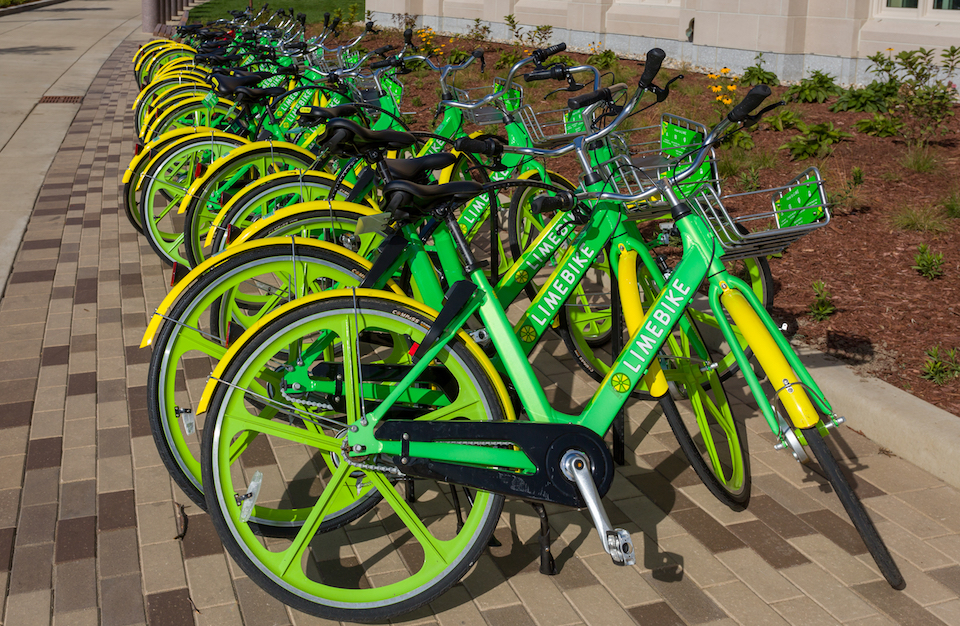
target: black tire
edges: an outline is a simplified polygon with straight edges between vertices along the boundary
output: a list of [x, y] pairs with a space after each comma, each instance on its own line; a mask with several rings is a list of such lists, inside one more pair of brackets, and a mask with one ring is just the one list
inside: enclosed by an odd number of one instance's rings
[[893, 589], [902, 590], [906, 585], [904, 578], [858, 497], [841, 471], [839, 465], [817, 429], [813, 428], [801, 430], [809, 447], [842, 504], [855, 528], [860, 535], [882, 574]]

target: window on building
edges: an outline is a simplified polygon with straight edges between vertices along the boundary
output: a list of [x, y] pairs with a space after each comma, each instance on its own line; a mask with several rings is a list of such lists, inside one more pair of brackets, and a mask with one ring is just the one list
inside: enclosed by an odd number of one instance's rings
[[887, 0], [886, 5], [887, 7], [896, 8], [918, 8], [918, 0]]
[[934, 0], [933, 8], [937, 9], [960, 10], [960, 0]]

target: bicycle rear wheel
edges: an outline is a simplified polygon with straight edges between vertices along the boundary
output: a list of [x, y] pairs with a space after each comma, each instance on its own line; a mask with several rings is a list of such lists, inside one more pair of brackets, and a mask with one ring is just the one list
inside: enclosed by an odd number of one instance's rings
[[[242, 569], [267, 592], [296, 609], [329, 619], [349, 621], [383, 620], [419, 607], [455, 584], [480, 556], [496, 526], [504, 497], [482, 492], [471, 493], [426, 480], [416, 480], [417, 501], [409, 503], [392, 472], [390, 459], [375, 454], [347, 463], [341, 453], [347, 429], [391, 389], [412, 361], [407, 351], [412, 342], [422, 341], [433, 318], [409, 300], [360, 293], [355, 297], [338, 292], [300, 301], [250, 334], [219, 375], [209, 408], [203, 446], [203, 475], [210, 515], [225, 547]], [[413, 385], [388, 414], [416, 419], [505, 419], [505, 392], [496, 385], [479, 349], [456, 336], [424, 373], [424, 381]], [[281, 507], [290, 493], [309, 485], [310, 504], [290, 513], [304, 523], [297, 537], [288, 542], [264, 542], [241, 519], [237, 496], [244, 493], [253, 467], [233, 452], [238, 440], [257, 438], [272, 449], [303, 449], [305, 463], [292, 464], [263, 484], [258, 501]], [[317, 524], [342, 502], [373, 492], [384, 498], [374, 514], [346, 520], [341, 529], [321, 534]], [[266, 410], [260, 398], [267, 393], [272, 397]], [[295, 377], [304, 385], [283, 387]], [[304, 429], [290, 426], [289, 419], [304, 424]]]
[[864, 508], [860, 500], [841, 471], [837, 462], [817, 428], [801, 430], [809, 447], [842, 504], [855, 528], [860, 535], [883, 576], [895, 590], [905, 589], [906, 583], [894, 560]]

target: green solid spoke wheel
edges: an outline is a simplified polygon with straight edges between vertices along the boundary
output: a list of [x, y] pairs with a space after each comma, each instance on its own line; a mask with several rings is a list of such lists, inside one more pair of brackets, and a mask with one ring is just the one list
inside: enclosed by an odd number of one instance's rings
[[216, 160], [243, 144], [243, 139], [220, 136], [216, 137], [197, 135], [179, 141], [169, 146], [154, 159], [144, 174], [140, 186], [140, 220], [143, 231], [154, 251], [168, 264], [179, 263], [189, 265], [179, 249], [183, 239], [183, 216], [178, 214], [178, 206], [194, 180]]
[[[385, 620], [429, 602], [460, 579], [484, 550], [497, 522], [504, 499], [487, 493], [474, 493], [424, 480], [415, 480], [415, 498], [407, 498], [408, 481], [398, 481], [391, 458], [372, 455], [345, 462], [341, 453], [347, 427], [384, 397], [411, 363], [409, 346], [423, 339], [431, 319], [401, 300], [346, 293], [302, 301], [255, 332], [224, 368], [212, 397], [203, 445], [203, 467], [209, 512], [227, 550], [244, 571], [267, 592], [296, 609], [329, 619], [351, 621]], [[387, 419], [502, 419], [505, 398], [496, 392], [476, 353], [456, 337], [388, 412]], [[264, 541], [241, 519], [242, 505], [254, 468], [235, 452], [238, 443], [252, 438], [273, 450], [303, 449], [295, 463], [263, 483], [252, 515], [257, 516], [262, 502], [281, 507], [297, 489], [308, 492], [311, 505], [289, 513], [303, 521], [297, 536], [288, 541]], [[336, 517], [351, 500], [373, 492], [383, 499], [371, 513], [344, 520], [340, 529], [324, 532], [321, 523]], [[260, 389], [270, 389], [272, 404], [264, 409]], [[288, 385], [294, 378], [304, 384], [298, 391]]]
[[293, 299], [329, 288], [357, 285], [367, 268], [337, 251], [304, 244], [296, 245], [296, 255], [289, 242], [262, 245], [242, 252], [230, 254], [195, 280], [181, 295], [160, 326], [152, 345], [153, 352], [148, 371], [147, 394], [148, 417], [160, 455], [174, 480], [195, 503], [204, 508], [199, 458], [204, 421], [194, 411], [207, 376], [225, 352], [232, 331], [234, 341], [241, 332], [278, 306]]
[[314, 158], [290, 145], [271, 144], [265, 145], [252, 144], [250, 149], [221, 160], [209, 168], [187, 196], [184, 214], [183, 239], [184, 250], [183, 254], [188, 266], [193, 267], [203, 262], [210, 254], [211, 246], [206, 245], [207, 233], [217, 215], [235, 194], [239, 192], [252, 182], [272, 174], [292, 170], [306, 170], [313, 164]]

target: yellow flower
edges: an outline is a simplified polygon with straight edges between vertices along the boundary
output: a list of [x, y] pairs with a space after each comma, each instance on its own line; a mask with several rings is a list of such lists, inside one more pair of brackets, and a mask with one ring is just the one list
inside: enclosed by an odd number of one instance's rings
[[730, 72], [729, 68], [725, 67], [720, 70], [721, 74], [727, 74]]
[[719, 94], [716, 98], [717, 101], [721, 101], [721, 103], [724, 99], [724, 96], [720, 95]]
[[723, 99], [723, 103], [726, 105], [728, 105], [732, 103], [732, 99], [728, 97], [724, 97]]
[[718, 93], [722, 91], [722, 87], [718, 85], [715, 85], [710, 87], [711, 89], [714, 93]]
[[890, 47], [892, 48], [888, 48], [885, 50], [890, 51], [894, 51], [894, 48]]
[[736, 91], [737, 88], [736, 85], [728, 85], [727, 88], [727, 90], [732, 91]]
[[712, 74], [708, 74], [707, 77], [709, 79], [714, 80], [719, 78], [719, 75], [710, 73]]

